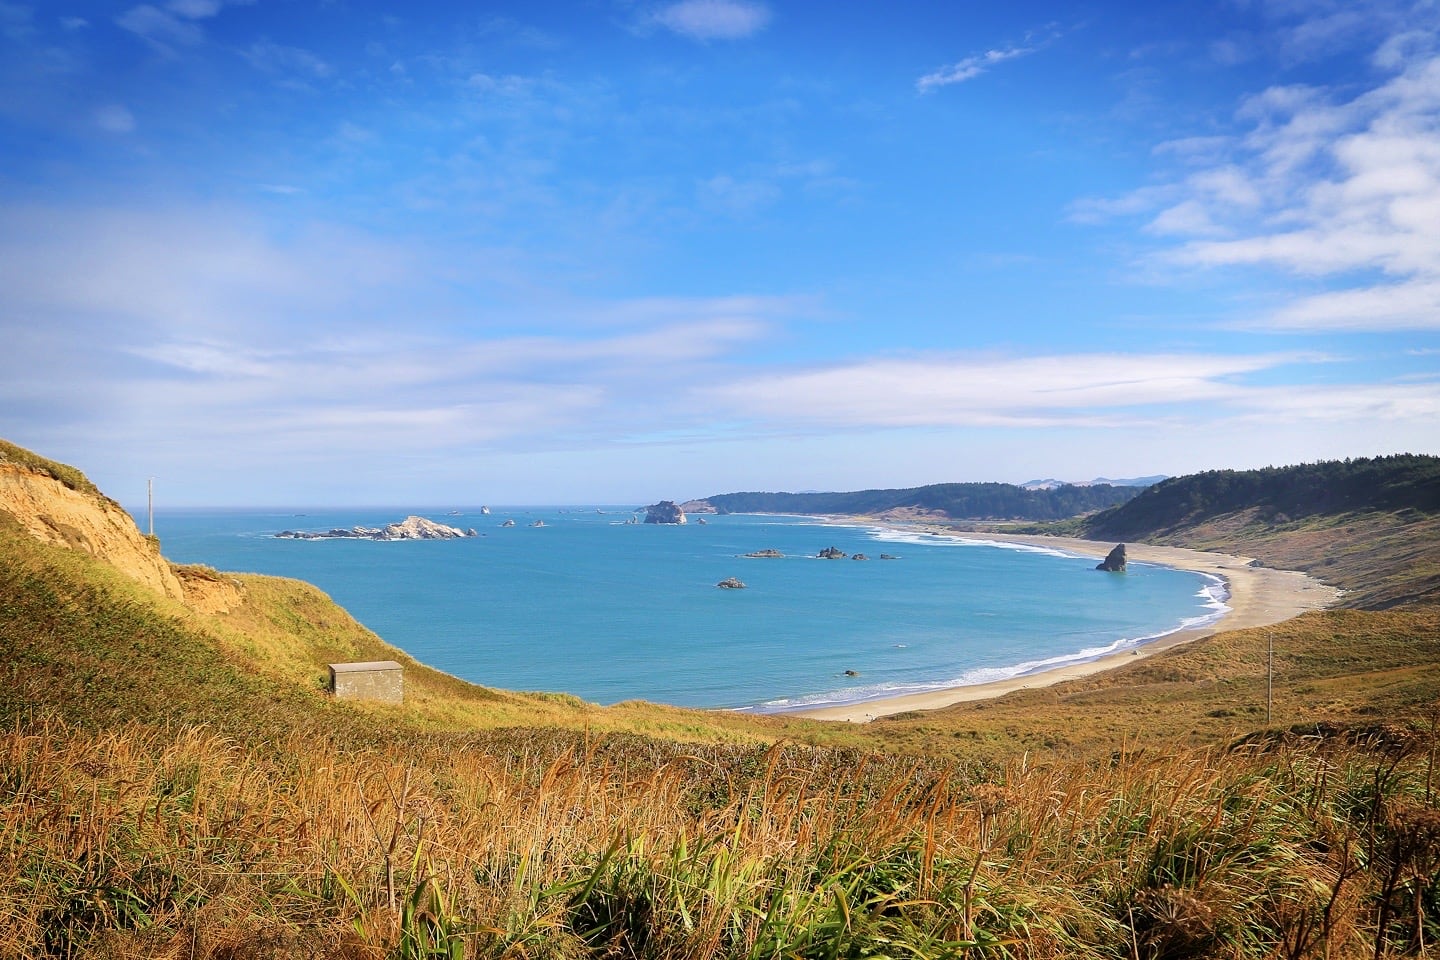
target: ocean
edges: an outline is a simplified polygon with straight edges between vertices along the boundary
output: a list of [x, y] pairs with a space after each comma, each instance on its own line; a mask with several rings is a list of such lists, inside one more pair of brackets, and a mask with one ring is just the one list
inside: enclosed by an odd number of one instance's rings
[[[1224, 584], [1212, 577], [1133, 561], [1126, 575], [1095, 572], [1095, 561], [1050, 550], [788, 516], [717, 516], [679, 526], [628, 524], [629, 507], [465, 509], [183, 510], [157, 515], [155, 529], [167, 559], [301, 579], [320, 587], [370, 629], [423, 662], [477, 684], [513, 690], [565, 692], [602, 704], [641, 699], [683, 706], [773, 712], [854, 702], [1013, 677], [1131, 647], [1224, 614]], [[283, 530], [322, 531], [359, 525], [378, 527], [413, 514], [480, 533], [476, 538], [440, 541], [292, 540], [273, 536]], [[867, 561], [818, 559], [827, 546], [872, 558]], [[769, 549], [785, 554], [781, 559], [746, 559], [742, 554]], [[716, 583], [733, 576], [747, 588], [718, 589]]]

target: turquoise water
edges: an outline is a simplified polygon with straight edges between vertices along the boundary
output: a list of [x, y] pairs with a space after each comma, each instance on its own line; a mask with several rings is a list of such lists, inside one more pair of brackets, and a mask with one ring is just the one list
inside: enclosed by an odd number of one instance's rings
[[[627, 525], [628, 508], [493, 508], [493, 512], [404, 509], [189, 511], [156, 517], [164, 554], [173, 561], [300, 578], [320, 587], [381, 637], [430, 665], [476, 683], [507, 689], [567, 692], [598, 703], [643, 699], [686, 706], [777, 710], [856, 701], [1010, 677], [1124, 648], [1223, 613], [1223, 587], [1211, 577], [1140, 563], [1121, 576], [1096, 572], [1094, 559], [865, 526], [838, 526], [798, 517], [723, 516], [681, 526]], [[414, 513], [483, 534], [470, 540], [391, 542], [275, 539], [277, 531], [384, 525]], [[872, 557], [869, 561], [816, 559], [827, 546]], [[780, 550], [785, 559], [748, 559], [739, 555], [767, 548]], [[716, 589], [726, 577], [738, 577], [747, 590]]]

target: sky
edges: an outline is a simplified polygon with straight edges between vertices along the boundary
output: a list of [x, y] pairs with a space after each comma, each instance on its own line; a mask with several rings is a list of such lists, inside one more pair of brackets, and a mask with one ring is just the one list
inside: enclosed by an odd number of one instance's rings
[[733, 0], [408, 0], [0, 0], [0, 437], [80, 468], [116, 500], [140, 504], [153, 477], [157, 506], [644, 503], [745, 490], [847, 490], [967, 481], [1088, 480], [1440, 450], [1440, 6], [1433, 0], [1221, 0], [1205, 3]]

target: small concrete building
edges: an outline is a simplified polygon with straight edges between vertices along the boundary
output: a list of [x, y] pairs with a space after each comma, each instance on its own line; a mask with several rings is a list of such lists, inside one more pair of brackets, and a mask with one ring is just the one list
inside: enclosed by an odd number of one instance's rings
[[350, 699], [399, 704], [403, 703], [403, 668], [397, 661], [387, 661], [329, 664], [331, 689], [337, 699]]

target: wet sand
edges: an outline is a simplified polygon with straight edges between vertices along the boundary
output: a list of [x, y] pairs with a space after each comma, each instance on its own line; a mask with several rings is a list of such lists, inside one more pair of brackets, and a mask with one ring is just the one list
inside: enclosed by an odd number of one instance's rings
[[[1098, 673], [1218, 632], [1275, 624], [1308, 611], [1333, 605], [1340, 592], [1302, 573], [1249, 566], [1251, 558], [1177, 548], [1126, 543], [1127, 557], [1130, 562], [1153, 563], [1222, 577], [1228, 584], [1230, 612], [1211, 624], [1170, 634], [1142, 646], [1085, 662], [1004, 680], [795, 712], [788, 715], [827, 720], [862, 722], [907, 711], [935, 709], [957, 703], [999, 696], [1020, 689], [1041, 687]], [[904, 528], [980, 541], [1030, 544], [1102, 560], [1115, 544], [1057, 537], [958, 532], [936, 524], [905, 524]]]

